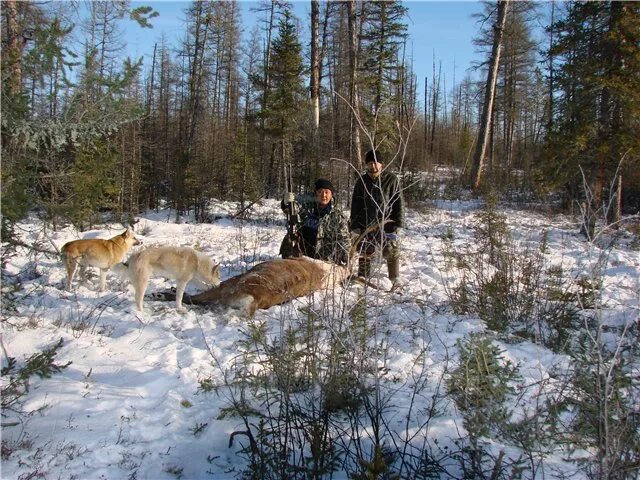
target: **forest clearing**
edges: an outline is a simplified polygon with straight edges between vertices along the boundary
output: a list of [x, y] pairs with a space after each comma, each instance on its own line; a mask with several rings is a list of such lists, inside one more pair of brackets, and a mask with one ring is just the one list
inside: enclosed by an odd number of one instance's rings
[[[538, 2], [502, 0], [474, 4], [476, 62], [449, 76], [451, 59], [411, 38], [410, 32], [435, 30], [448, 2], [346, 1], [290, 3], [281, 0], [179, 2], [179, 15], [162, 2], [46, 2], [2, 0], [2, 252], [2, 430], [2, 478], [215, 479], [637, 479], [640, 464], [640, 2]], [[372, 252], [364, 282], [311, 282], [314, 292], [245, 309], [185, 304], [185, 313], [149, 294], [175, 288], [176, 281], [153, 277], [136, 311], [133, 287], [110, 269], [102, 292], [95, 271], [69, 288], [59, 250], [70, 240], [112, 238], [131, 226], [143, 245], [130, 241], [125, 260], [149, 247], [189, 247], [218, 263], [222, 284], [282, 255], [281, 240], [302, 223], [292, 201], [311, 191], [318, 208], [333, 212], [348, 240], [362, 233], [352, 222], [365, 208], [356, 193], [375, 175], [393, 180], [395, 200], [378, 202], [380, 247], [392, 261]], [[139, 58], [130, 56], [131, 27], [154, 42]], [[178, 38], [152, 28], [177, 23]], [[401, 204], [403, 213], [389, 223], [389, 211]], [[317, 216], [313, 242], [324, 240]], [[203, 291], [190, 283], [187, 295]]]
[[[497, 471], [506, 478], [521, 470], [523, 478], [588, 478], [586, 466], [596, 458], [598, 420], [607, 416], [612, 433], [629, 441], [609, 443], [608, 458], [634, 458], [635, 413], [638, 407], [638, 310], [640, 303], [640, 257], [637, 238], [627, 233], [590, 243], [577, 233], [577, 222], [569, 217], [518, 210], [492, 211], [493, 219], [506, 223], [500, 234], [504, 277], [489, 271], [488, 246], [480, 233], [486, 229], [486, 209], [476, 202], [447, 201], [409, 212], [402, 265], [407, 285], [397, 295], [357, 285], [314, 294], [246, 317], [231, 309], [190, 306], [187, 314], [177, 314], [174, 304], [146, 299], [144, 316], [135, 313], [132, 287], [110, 272], [107, 292], [98, 293], [96, 275], [72, 293], [64, 291], [65, 272], [57, 257], [20, 247], [7, 257], [3, 287], [3, 342], [7, 352], [20, 361], [63, 340], [53, 363], [70, 366], [46, 379], [33, 378], [20, 410], [29, 415], [9, 414], [2, 422], [20, 419], [20, 424], [3, 430], [3, 478], [20, 478], [35, 474], [65, 478], [239, 478], [292, 478], [315, 470], [318, 477], [349, 478], [382, 468], [403, 478], [463, 478], [466, 471]], [[209, 224], [168, 222], [174, 213], [165, 210], [141, 216], [135, 228], [145, 247], [168, 244], [195, 246], [221, 263], [223, 279], [241, 272], [258, 262], [275, 256], [285, 229], [276, 201], [254, 207], [248, 221], [221, 219]], [[52, 232], [34, 218], [19, 225], [24, 243], [50, 249], [77, 236], [71, 227]], [[106, 237], [118, 232], [119, 225], [104, 225], [86, 233]], [[237, 205], [221, 202], [213, 216], [224, 216], [237, 210]], [[167, 290], [174, 282], [152, 278], [150, 291]], [[387, 280], [377, 268], [373, 277], [382, 284]], [[466, 299], [457, 286], [466, 277]], [[246, 429], [252, 430], [256, 451], [252, 449]], [[604, 393], [608, 402], [595, 400]]]

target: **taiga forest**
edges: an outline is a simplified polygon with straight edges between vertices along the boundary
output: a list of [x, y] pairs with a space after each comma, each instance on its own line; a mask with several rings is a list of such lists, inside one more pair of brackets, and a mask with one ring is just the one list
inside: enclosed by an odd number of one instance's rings
[[[640, 1], [482, 1], [473, 38], [477, 56], [472, 67], [448, 79], [429, 45], [413, 45], [408, 26], [415, 1], [309, 0], [306, 16], [285, 0], [262, 0], [250, 6], [255, 25], [246, 23], [247, 6], [236, 0], [182, 2], [183, 29], [178, 41], [160, 37], [139, 59], [128, 56], [124, 23], [148, 33], [159, 20], [156, 2], [1, 0], [1, 256], [2, 478], [209, 479], [553, 479], [622, 480], [638, 478], [640, 463]], [[223, 282], [277, 258], [287, 224], [280, 203], [289, 184], [297, 195], [311, 191], [317, 178], [331, 179], [337, 206], [348, 216], [353, 191], [371, 148], [381, 152], [386, 167], [400, 178], [407, 222], [398, 234], [402, 283], [396, 292], [378, 252], [369, 283], [343, 282], [243, 315], [233, 308], [188, 304], [182, 312], [152, 294], [175, 287], [174, 279], [152, 278], [141, 311], [132, 310], [133, 288], [111, 268], [105, 291], [98, 291], [96, 276], [89, 268], [72, 289], [61, 246], [78, 239], [111, 239], [129, 226], [140, 241], [128, 254], [157, 246], [190, 247], [216, 261]], [[429, 58], [430, 73], [418, 79], [414, 61]]]

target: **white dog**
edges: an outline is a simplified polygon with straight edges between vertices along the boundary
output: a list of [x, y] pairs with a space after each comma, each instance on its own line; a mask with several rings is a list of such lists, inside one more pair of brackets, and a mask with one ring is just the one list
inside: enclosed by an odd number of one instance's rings
[[135, 289], [135, 303], [138, 311], [143, 311], [143, 300], [150, 276], [163, 276], [176, 280], [176, 309], [180, 312], [187, 311], [182, 305], [182, 299], [187, 283], [193, 279], [214, 286], [220, 285], [220, 277], [219, 266], [211, 259], [205, 255], [189, 247], [180, 247], [164, 246], [148, 248], [131, 256], [127, 268], [127, 274]]

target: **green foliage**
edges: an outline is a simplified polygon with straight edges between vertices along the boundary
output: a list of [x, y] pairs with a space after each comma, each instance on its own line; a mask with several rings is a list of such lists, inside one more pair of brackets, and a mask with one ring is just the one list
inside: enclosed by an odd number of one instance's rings
[[362, 75], [365, 85], [365, 89], [369, 90], [374, 103], [373, 111], [379, 111], [382, 100], [392, 98], [397, 91], [393, 87], [401, 82], [401, 72], [398, 62], [399, 51], [407, 34], [407, 26], [404, 22], [407, 9], [401, 2], [395, 1], [388, 2], [372, 2], [367, 4], [368, 9], [361, 38], [362, 42]]
[[324, 407], [328, 412], [351, 411], [357, 411], [362, 404], [362, 400], [363, 388], [358, 377], [358, 373], [353, 364], [352, 353], [346, 345], [336, 344], [328, 356], [328, 371], [323, 384], [323, 389]]
[[136, 22], [143, 28], [153, 28], [153, 25], [149, 21], [150, 19], [158, 17], [159, 13], [153, 10], [153, 8], [149, 6], [141, 6], [130, 10], [129, 15], [131, 20]]
[[291, 139], [298, 126], [305, 96], [304, 74], [305, 68], [303, 63], [302, 48], [290, 9], [285, 9], [278, 25], [278, 35], [273, 42], [269, 75], [271, 84], [265, 87], [268, 91], [268, 100], [267, 109], [262, 111], [261, 115], [265, 120], [265, 127], [268, 133], [277, 139]]
[[116, 152], [111, 149], [108, 144], [96, 142], [92, 147], [82, 149], [77, 153], [71, 173], [72, 174], [69, 197], [65, 203], [65, 212], [72, 222], [81, 229], [98, 221], [97, 215], [100, 210], [112, 210], [117, 204], [119, 190], [116, 180], [115, 173], [117, 161]]
[[55, 373], [59, 373], [70, 365], [70, 361], [63, 365], [54, 363], [55, 358], [63, 344], [63, 340], [61, 338], [56, 344], [42, 350], [41, 352], [32, 354], [20, 367], [14, 357], [7, 357], [7, 365], [3, 367], [1, 371], [2, 381], [1, 393], [0, 398], [3, 417], [6, 411], [10, 411], [19, 412], [19, 406], [24, 401], [23, 397], [27, 395], [29, 391], [29, 382], [31, 377], [35, 375], [40, 378], [49, 378]]
[[265, 324], [251, 321], [243, 331], [243, 338], [238, 344], [240, 351], [234, 370], [234, 379], [231, 383], [237, 394], [233, 403], [223, 414], [241, 417], [248, 429], [233, 434], [241, 434], [250, 440], [242, 446], [241, 453], [249, 462], [245, 478], [275, 479], [284, 478], [319, 478], [329, 475], [339, 467], [340, 453], [337, 447], [337, 438], [330, 428], [336, 416], [356, 414], [361, 404], [361, 397], [369, 391], [362, 388], [353, 348], [361, 351], [361, 339], [363, 324], [356, 320], [349, 328], [337, 327], [327, 330], [328, 323], [333, 321], [308, 308], [298, 320], [288, 324], [282, 321], [279, 336], [272, 340], [268, 337]]
[[[635, 152], [636, 160], [640, 145], [640, 138], [637, 134], [637, 118], [640, 111], [640, 51], [637, 47], [640, 41], [640, 6], [633, 2], [574, 2], [567, 5], [567, 14], [553, 25], [554, 41], [550, 52], [557, 66], [554, 81], [556, 103], [552, 125], [548, 135], [544, 161], [540, 163], [540, 180], [551, 189], [560, 187], [565, 189], [565, 197], [568, 202], [583, 198], [581, 167], [596, 197], [593, 207], [600, 208], [602, 187], [609, 184], [625, 152]], [[631, 172], [635, 170], [632, 159], [624, 168]]]
[[561, 351], [569, 347], [573, 330], [579, 322], [584, 308], [591, 308], [600, 291], [598, 285], [592, 285], [584, 279], [573, 280], [559, 267], [546, 267], [547, 236], [544, 232], [537, 246], [531, 244], [521, 245], [514, 241], [509, 232], [503, 215], [496, 211], [493, 202], [488, 202], [486, 208], [478, 214], [478, 222], [474, 225], [475, 241], [473, 245], [460, 248], [455, 248], [454, 239], [448, 234], [444, 239], [444, 254], [448, 267], [458, 269], [458, 281], [447, 289], [453, 311], [457, 314], [476, 314], [493, 330], [499, 332], [510, 331], [520, 336], [540, 342], [556, 351]]
[[13, 230], [15, 223], [24, 218], [28, 212], [34, 205], [34, 192], [32, 188], [35, 182], [36, 175], [32, 168], [28, 166], [23, 162], [7, 167], [7, 162], [5, 161], [1, 172], [2, 196], [0, 206], [2, 216], [1, 221], [0, 237], [3, 242], [11, 242], [14, 234]]
[[500, 262], [500, 254], [511, 241], [511, 236], [506, 221], [506, 216], [497, 210], [498, 204], [498, 199], [496, 195], [490, 192], [485, 197], [485, 204], [483, 209], [477, 214], [477, 221], [474, 226], [474, 238], [480, 252], [487, 255], [489, 263], [497, 266]]
[[198, 384], [199, 382], [198, 392], [203, 392], [207, 393], [216, 390], [217, 388], [216, 384], [212, 378], [208, 377], [200, 379], [199, 378]]
[[490, 339], [480, 335], [474, 335], [463, 341], [458, 341], [457, 346], [460, 357], [458, 365], [452, 372], [447, 384], [448, 389], [465, 421], [465, 427], [470, 434], [477, 437], [488, 436], [497, 427], [506, 422], [509, 416], [509, 412], [505, 405], [506, 399], [515, 392], [513, 382], [518, 379], [518, 368], [509, 360], [504, 361], [502, 357], [502, 351], [492, 343]]
[[401, 477], [394, 473], [390, 472], [390, 467], [393, 463], [393, 456], [389, 450], [379, 445], [374, 445], [372, 457], [371, 460], [359, 459], [358, 464], [359, 462], [360, 471], [351, 477], [355, 480], [397, 480]]
[[496, 209], [495, 199], [488, 196], [485, 208], [477, 216], [478, 220], [474, 226], [474, 243], [472, 252], [456, 252], [451, 241], [446, 242], [447, 257], [456, 261], [456, 267], [462, 270], [462, 281], [458, 282], [451, 291], [452, 305], [456, 313], [476, 313], [486, 322], [488, 327], [496, 331], [504, 331], [518, 322], [526, 323], [532, 317], [540, 283], [543, 258], [541, 252], [522, 251], [515, 246], [506, 224], [506, 217]]
[[590, 478], [624, 479], [640, 465], [640, 420], [637, 413], [637, 400], [640, 394], [640, 383], [633, 371], [637, 371], [637, 360], [640, 350], [636, 334], [635, 339], [632, 331], [623, 332], [612, 345], [603, 333], [602, 321], [597, 312], [593, 320], [587, 323], [572, 354], [574, 367], [569, 394], [561, 406], [562, 411], [571, 413], [571, 431], [567, 437], [579, 448], [586, 448], [595, 453], [593, 457], [579, 461]]
[[[457, 367], [452, 371], [447, 383], [448, 390], [455, 402], [462, 417], [467, 436], [463, 441], [459, 460], [465, 472], [464, 478], [488, 478], [487, 472], [495, 472], [490, 478], [502, 478], [497, 475], [503, 470], [502, 459], [505, 452], [501, 452], [497, 459], [492, 459], [488, 451], [485, 439], [507, 428], [511, 414], [506, 403], [515, 392], [514, 382], [520, 379], [518, 367], [510, 361], [502, 359], [502, 351], [492, 343], [490, 339], [481, 335], [473, 335], [466, 339], [458, 341], [457, 346], [460, 356]], [[518, 470], [518, 460], [512, 466], [512, 473]], [[507, 475], [503, 476], [507, 478], [514, 478]]]

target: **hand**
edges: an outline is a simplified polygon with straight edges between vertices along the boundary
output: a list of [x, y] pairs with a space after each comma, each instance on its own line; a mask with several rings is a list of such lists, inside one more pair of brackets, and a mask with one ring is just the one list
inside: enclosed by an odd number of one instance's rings
[[285, 192], [284, 196], [283, 197], [283, 203], [286, 205], [288, 205], [294, 202], [295, 200], [295, 196], [293, 192]]
[[396, 228], [393, 232], [386, 232], [385, 235], [385, 239], [389, 241], [396, 241], [400, 237], [402, 232], [400, 228]]

